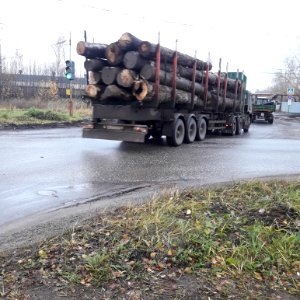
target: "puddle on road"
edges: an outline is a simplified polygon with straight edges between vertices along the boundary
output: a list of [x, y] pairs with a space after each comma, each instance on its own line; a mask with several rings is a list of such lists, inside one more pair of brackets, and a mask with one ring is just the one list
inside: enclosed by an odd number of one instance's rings
[[58, 194], [64, 193], [77, 192], [83, 191], [88, 189], [91, 188], [91, 184], [87, 183], [84, 184], [72, 185], [57, 186], [53, 187], [52, 187], [49, 189], [48, 189], [37, 191], [37, 194], [43, 196], [47, 196], [58, 197]]
[[57, 192], [58, 191], [52, 190], [44, 190], [36, 192], [39, 194], [37, 195], [45, 196], [49, 196], [58, 197]]

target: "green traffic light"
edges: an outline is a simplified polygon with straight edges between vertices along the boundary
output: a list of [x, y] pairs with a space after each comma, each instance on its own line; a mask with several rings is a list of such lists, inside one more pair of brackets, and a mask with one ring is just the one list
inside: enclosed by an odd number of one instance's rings
[[66, 78], [69, 80], [73, 79], [73, 77], [72, 73], [66, 73]]
[[75, 65], [74, 61], [67, 60], [66, 62], [65, 75], [66, 79], [70, 80], [74, 80], [75, 78]]

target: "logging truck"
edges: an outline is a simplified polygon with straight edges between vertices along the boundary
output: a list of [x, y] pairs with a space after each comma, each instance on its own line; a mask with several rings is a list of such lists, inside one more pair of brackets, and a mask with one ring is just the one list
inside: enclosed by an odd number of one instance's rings
[[251, 122], [251, 114], [252, 106], [250, 94], [246, 89], [246, 76], [242, 73], [237, 72], [215, 73], [211, 72], [211, 63], [202, 61], [185, 54], [165, 48], [160, 45], [141, 40], [129, 33], [124, 33], [118, 41], [108, 45], [97, 43], [91, 43], [80, 41], [77, 45], [77, 53], [86, 57], [85, 68], [89, 75], [89, 81], [85, 88], [84, 97], [91, 100], [92, 108], [92, 122], [83, 128], [83, 138], [90, 138], [138, 142], [144, 142], [151, 138], [156, 139], [166, 136], [167, 145], [178, 146], [184, 143], [191, 143], [204, 140], [207, 133], [219, 132], [233, 136], [242, 132], [248, 132]]

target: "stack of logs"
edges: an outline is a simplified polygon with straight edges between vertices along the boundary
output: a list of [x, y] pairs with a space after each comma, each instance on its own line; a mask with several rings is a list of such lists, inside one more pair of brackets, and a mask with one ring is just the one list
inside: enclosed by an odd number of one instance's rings
[[[160, 63], [159, 78], [156, 79], [157, 70], [156, 69], [157, 45], [147, 41], [143, 41], [129, 33], [124, 33], [117, 42], [112, 43], [108, 45], [99, 43], [92, 43], [80, 41], [77, 45], [77, 53], [82, 56], [86, 57], [85, 68], [88, 73], [89, 83], [85, 89], [86, 96], [99, 102], [114, 101], [121, 103], [137, 102], [142, 103], [150, 103], [154, 102], [163, 103], [174, 101], [177, 104], [187, 104], [191, 103], [192, 99], [195, 106], [204, 107], [214, 109], [221, 107], [224, 109], [232, 109], [233, 103], [239, 101], [237, 91], [240, 86], [240, 82], [232, 79], [225, 80], [225, 76], [221, 76], [220, 83], [219, 96], [217, 92], [218, 82], [218, 74], [211, 73], [211, 64], [181, 53], [176, 51], [177, 61], [176, 67], [174, 66], [174, 59], [175, 51], [160, 46]], [[175, 94], [172, 90], [172, 86], [174, 87], [174, 77], [176, 86]], [[176, 69], [176, 76], [172, 77], [174, 68]], [[206, 79], [206, 72], [208, 75]]]

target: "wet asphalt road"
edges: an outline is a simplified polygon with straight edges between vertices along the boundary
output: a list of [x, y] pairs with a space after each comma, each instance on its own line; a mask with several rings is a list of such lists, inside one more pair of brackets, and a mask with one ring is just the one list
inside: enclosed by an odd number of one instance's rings
[[81, 128], [74, 128], [18, 131], [0, 131], [0, 226], [7, 222], [45, 210], [72, 205], [82, 202], [98, 199], [106, 199], [130, 192], [141, 193], [149, 188], [154, 188], [158, 190], [166, 186], [200, 186], [206, 184], [260, 177], [265, 176], [277, 176], [296, 175], [300, 174], [300, 121], [277, 116], [273, 125], [262, 122], [252, 124], [249, 133], [234, 137], [214, 135], [209, 137], [204, 141], [182, 146], [175, 148], [167, 146], [164, 139], [146, 144], [125, 143], [112, 141], [81, 139]]

